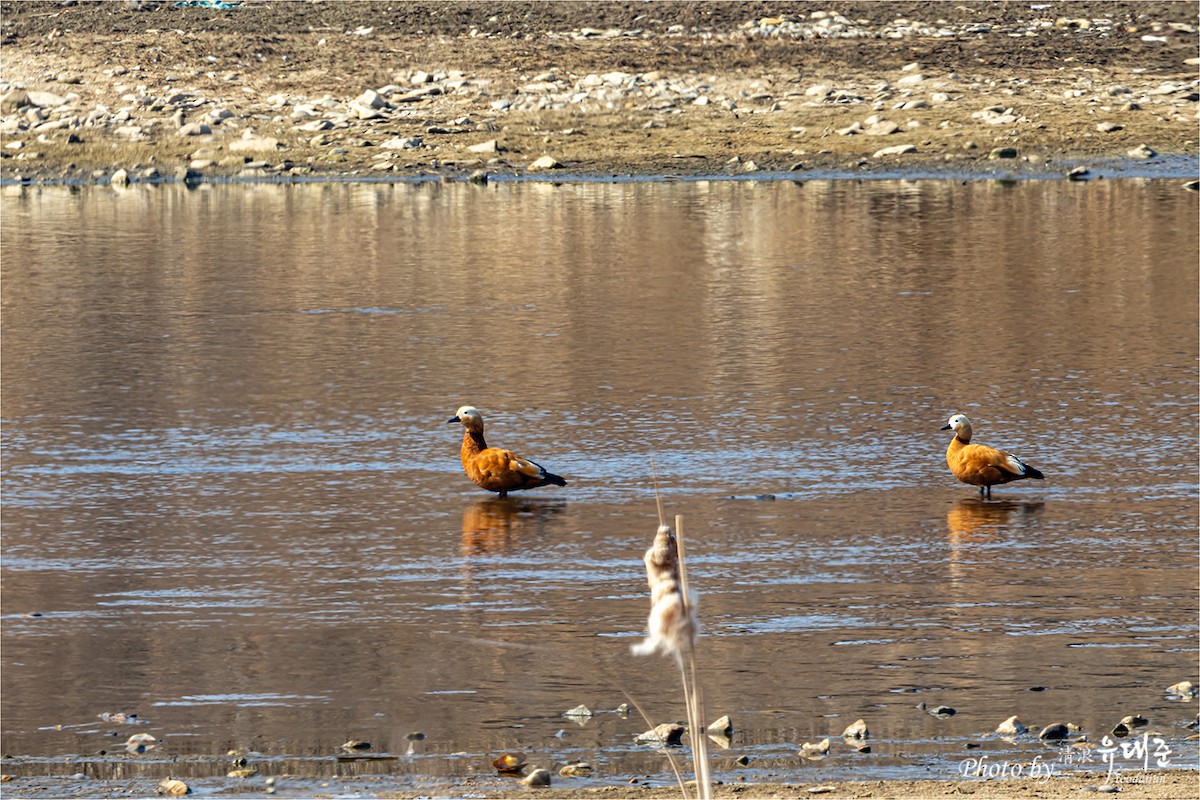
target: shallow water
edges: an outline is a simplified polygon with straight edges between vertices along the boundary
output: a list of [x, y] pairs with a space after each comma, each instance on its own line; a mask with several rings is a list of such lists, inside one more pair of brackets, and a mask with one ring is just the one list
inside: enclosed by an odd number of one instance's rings
[[[592, 760], [598, 783], [668, 775], [663, 755], [632, 742], [647, 722], [610, 711], [632, 698], [657, 722], [685, 716], [671, 662], [630, 656], [650, 609], [641, 559], [656, 527], [653, 470], [667, 515], [684, 514], [691, 581], [701, 595], [703, 673], [709, 717], [731, 714], [737, 732], [718, 758], [718, 777], [758, 780], [958, 776], [970, 758], [1071, 767], [1074, 751], [989, 733], [1012, 713], [1032, 727], [1069, 720], [1096, 742], [1125, 714], [1142, 713], [1171, 750], [1170, 767], [1198, 765], [1186, 727], [1197, 705], [1165, 697], [1164, 686], [1197, 678], [1197, 197], [1170, 180], [1092, 182], [880, 182], [238, 186], [3, 190], [3, 749], [6, 774], [225, 775], [227, 750], [248, 751], [263, 775], [392, 774], [401, 785], [487, 774], [497, 752], [522, 749], [536, 765]], [[571, 482], [499, 500], [470, 485], [457, 463], [460, 428], [444, 422], [464, 402], [483, 410], [490, 441], [533, 457]], [[977, 440], [1011, 449], [1048, 477], [997, 488], [988, 503], [948, 475], [940, 426], [956, 410], [974, 418]], [[842, 745], [837, 734], [861, 716], [873, 731], [870, 754]], [[797, 743], [832, 734], [835, 748], [821, 763], [796, 758]], [[347, 739], [367, 740], [381, 760], [337, 760]], [[163, 740], [146, 754], [123, 752], [133, 732]], [[580, 702], [599, 712], [583, 726], [561, 716]], [[100, 712], [137, 712], [143, 725], [105, 723]], [[914, 708], [920, 702], [959, 710], [942, 720]]]

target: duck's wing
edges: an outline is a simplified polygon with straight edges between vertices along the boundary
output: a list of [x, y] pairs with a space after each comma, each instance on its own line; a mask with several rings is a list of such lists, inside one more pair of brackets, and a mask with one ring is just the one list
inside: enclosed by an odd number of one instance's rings
[[[1002, 450], [985, 445], [967, 445], [961, 457], [981, 472], [986, 472], [990, 475], [1013, 478], [1026, 477], [1028, 468], [1020, 459]], [[991, 470], [996, 472], [987, 472]]]

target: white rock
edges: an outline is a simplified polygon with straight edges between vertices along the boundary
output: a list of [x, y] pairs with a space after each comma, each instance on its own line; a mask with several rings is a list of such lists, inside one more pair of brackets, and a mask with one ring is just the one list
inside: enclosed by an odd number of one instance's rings
[[888, 156], [910, 154], [918, 152], [916, 146], [911, 144], [905, 144], [884, 148], [873, 153], [873, 158], [879, 158]]
[[354, 102], [361, 106], [371, 109], [381, 109], [388, 105], [380, 93], [372, 89], [368, 89], [361, 94]]
[[379, 147], [385, 149], [414, 149], [419, 148], [422, 144], [422, 139], [419, 137], [395, 137], [380, 143]]
[[528, 168], [530, 170], [537, 170], [558, 169], [563, 165], [551, 156], [545, 155], [531, 163]]
[[66, 104], [67, 100], [61, 96], [50, 92], [42, 91], [28, 91], [27, 98], [30, 104], [40, 107], [55, 108]]
[[212, 133], [212, 129], [208, 124], [200, 122], [201, 123], [188, 123], [181, 126], [177, 132], [179, 136], [189, 136], [208, 135]]
[[468, 151], [475, 153], [486, 154], [500, 153], [502, 149], [497, 140], [488, 140], [488, 141], [467, 146]]
[[1020, 735], [1028, 732], [1028, 728], [1022, 724], [1017, 716], [1015, 714], [998, 725], [995, 732], [1004, 735]]
[[110, 183], [114, 186], [124, 186], [129, 183], [128, 172], [124, 169], [119, 169], [114, 172], [110, 178]]
[[280, 142], [275, 137], [264, 137], [255, 135], [248, 130], [241, 138], [233, 141], [227, 146], [230, 152], [252, 152], [273, 151], [281, 148]]

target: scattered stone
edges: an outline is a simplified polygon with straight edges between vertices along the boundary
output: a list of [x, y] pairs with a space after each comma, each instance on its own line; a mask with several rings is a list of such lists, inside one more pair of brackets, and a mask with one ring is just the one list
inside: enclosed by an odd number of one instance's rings
[[1108, 133], [1123, 130], [1124, 126], [1117, 123], [1109, 122], [1101, 122], [1096, 125], [1096, 131], [1103, 133]]
[[[1195, 686], [1189, 681], [1184, 680], [1166, 688], [1166, 694], [1184, 698], [1189, 698], [1196, 694]], [[1183, 185], [1195, 192], [1200, 186], [1192, 185], [1200, 183], [1195, 180]]]
[[564, 166], [551, 156], [545, 155], [531, 163], [528, 167], [529, 170], [541, 170], [558, 169]]
[[1159, 154], [1146, 144], [1142, 144], [1128, 151], [1128, 156], [1135, 159], [1148, 159], [1153, 158]]
[[1091, 174], [1090, 169], [1085, 166], [1078, 166], [1068, 171], [1067, 176], [1068, 180], [1075, 181], [1085, 181], [1091, 179]]
[[242, 137], [229, 143], [228, 148], [229, 152], [268, 152], [282, 149], [281, 143], [274, 137], [258, 136], [247, 130]]
[[157, 786], [156, 791], [159, 795], [176, 796], [184, 796], [191, 793], [191, 789], [186, 783], [178, 779], [172, 778], [166, 778]]
[[129, 184], [128, 172], [123, 168], [115, 171], [110, 178], [110, 183], [114, 186], [123, 187]]
[[585, 705], [581, 704], [563, 713], [563, 716], [576, 720], [581, 719], [589, 719], [593, 716], [593, 712]]
[[586, 762], [578, 762], [563, 766], [559, 771], [560, 776], [567, 777], [586, 777], [594, 771], [592, 765]]
[[735, 763], [741, 766], [746, 766], [751, 763], [751, 759], [747, 756], [743, 754], [739, 756], [735, 759]]
[[545, 769], [537, 768], [519, 782], [523, 785], [532, 787], [537, 786], [551, 786], [551, 773]]
[[503, 754], [494, 759], [492, 763], [494, 768], [500, 773], [507, 774], [520, 773], [526, 764], [526, 757], [524, 753], [519, 752]]
[[912, 144], [904, 144], [884, 148], [875, 152], [872, 157], [877, 159], [889, 156], [898, 155], [903, 155], [917, 153], [918, 151], [917, 147]]
[[484, 170], [475, 170], [468, 175], [467, 180], [468, 183], [479, 185], [486, 185], [489, 180], [489, 174]]
[[808, 760], [818, 760], [824, 758], [830, 748], [830, 739], [826, 738], [817, 743], [806, 742], [801, 744], [798, 755]]
[[1093, 787], [1092, 790], [1099, 793], [1116, 793], [1121, 791], [1117, 786], [1109, 784], [1105, 784]]
[[1066, 739], [1069, 735], [1071, 731], [1069, 725], [1065, 723], [1054, 723], [1044, 727], [1038, 734], [1038, 739], [1049, 740], [1059, 740]]
[[847, 739], [868, 739], [870, 735], [867, 725], [863, 719], [858, 719], [844, 730], [842, 734], [842, 738]]
[[495, 139], [467, 146], [467, 150], [474, 153], [485, 154], [493, 154], [501, 152], [505, 150]]
[[998, 725], [995, 732], [1002, 735], [1022, 735], [1028, 732], [1028, 728], [1020, 721], [1017, 715], [1013, 715]]
[[382, 149], [394, 150], [403, 149], [416, 149], [422, 147], [423, 141], [420, 137], [395, 137], [382, 142], [378, 145]]
[[211, 128], [208, 124], [201, 122], [188, 123], [181, 126], [177, 131], [177, 135], [182, 136], [190, 136], [209, 135], [213, 132]]
[[422, 741], [426, 739], [426, 735], [422, 732], [417, 731], [406, 734], [405, 739], [408, 741]]
[[679, 745], [686, 730], [684, 726], [674, 723], [664, 723], [657, 726], [652, 730], [644, 732], [635, 738], [635, 743], [641, 744], [674, 745]]
[[881, 120], [869, 124], [862, 128], [861, 132], [866, 135], [875, 136], [883, 136], [893, 134], [900, 130], [900, 125], [896, 122], [885, 120]]
[[811, 794], [820, 794], [833, 792], [837, 791], [837, 787], [832, 785], [820, 785], [807, 788], [807, 792]]
[[340, 746], [342, 750], [349, 751], [356, 751], [369, 750], [372, 746], [370, 742], [355, 740], [352, 739], [345, 742]]
[[1111, 735], [1120, 738], [1126, 737], [1130, 731], [1130, 727], [1123, 723], [1119, 723], [1111, 730]]
[[707, 727], [706, 731], [709, 735], [731, 737], [734, 731], [730, 716], [724, 715], [713, 722]]
[[1149, 724], [1149, 720], [1140, 714], [1136, 714], [1134, 715], [1128, 715], [1121, 720], [1120, 724], [1126, 725], [1130, 728], [1139, 727], [1143, 727]]
[[957, 712], [954, 708], [946, 706], [938, 706], [928, 710], [928, 713], [932, 716], [944, 719], [954, 716]]
[[1009, 146], [1005, 147], [994, 148], [989, 154], [989, 160], [1008, 159], [1014, 159], [1019, 156], [1019, 152], [1017, 148]]
[[258, 774], [258, 770], [252, 767], [232, 769], [226, 773], [226, 777], [240, 779], [252, 778]]
[[366, 108], [375, 109], [381, 109], [387, 107], [387, 103], [381, 94], [377, 91], [368, 89], [355, 99], [355, 103]]

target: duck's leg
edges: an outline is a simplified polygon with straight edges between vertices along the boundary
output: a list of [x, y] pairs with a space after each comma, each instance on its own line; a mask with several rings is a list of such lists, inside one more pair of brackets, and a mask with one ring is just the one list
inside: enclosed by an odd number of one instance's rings
[[507, 491], [506, 491], [501, 490], [498, 494], [499, 498], [506, 498], [507, 496]]
[[986, 490], [986, 498], [990, 500], [991, 498], [991, 490], [990, 485], [986, 485], [988, 486], [985, 486]]

